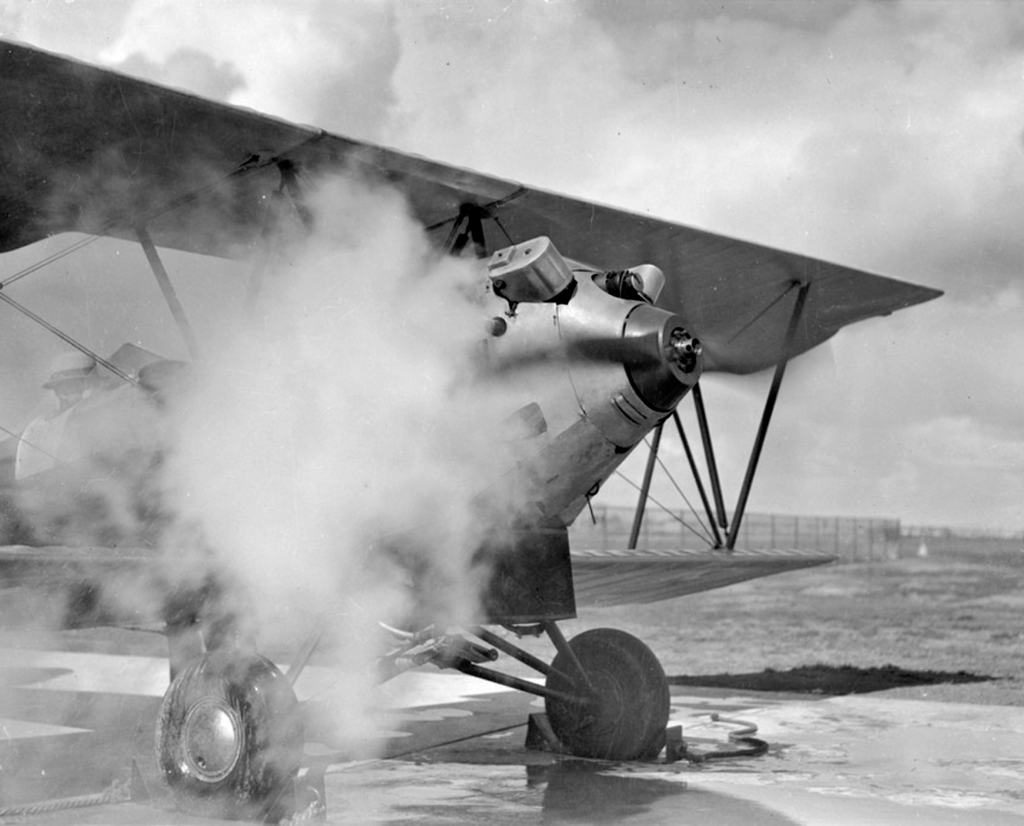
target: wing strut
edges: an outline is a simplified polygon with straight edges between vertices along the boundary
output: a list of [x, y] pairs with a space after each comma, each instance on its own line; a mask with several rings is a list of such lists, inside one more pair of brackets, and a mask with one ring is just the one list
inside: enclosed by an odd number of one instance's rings
[[[738, 500], [731, 521], [727, 516], [707, 418], [699, 383], [693, 387], [692, 392], [715, 503], [714, 514], [677, 410], [672, 415], [687, 458], [692, 477], [698, 489], [709, 522], [715, 548], [723, 548], [722, 536], [719, 527], [727, 531], [724, 549], [734, 551], [757, 468], [787, 365], [794, 353], [797, 331], [803, 314], [810, 283], [794, 282], [790, 288], [799, 287], [785, 336], [781, 360], [777, 363], [748, 463]], [[639, 494], [627, 549], [636, 549], [649, 496], [654, 466], [658, 456], [664, 421], [654, 429], [642, 485], [638, 488]]]
[[782, 358], [776, 366], [759, 427], [751, 453], [746, 473], [730, 527], [726, 545], [729, 550], [734, 549], [743, 516], [778, 394], [785, 372], [787, 364], [793, 353], [793, 347], [798, 326], [801, 319], [810, 283], [805, 281], [800, 287], [786, 334]]
[[674, 410], [672, 414], [680, 439], [687, 457], [688, 463], [704, 507], [715, 542], [715, 547], [722, 547], [722, 539], [717, 522], [714, 517], [701, 476], [697, 468], [694, 456], [680, 418], [678, 412]]
[[289, 197], [294, 211], [307, 235], [315, 228], [315, 218], [306, 201], [303, 190], [298, 180], [298, 172], [294, 163], [281, 159], [277, 164], [281, 179], [279, 186], [269, 194], [260, 232], [260, 254], [256, 259], [251, 270], [245, 302], [246, 312], [252, 317], [255, 313], [267, 274], [272, 274], [276, 266], [274, 245], [282, 240], [286, 206]]
[[487, 250], [483, 226], [483, 219], [490, 216], [486, 209], [471, 203], [463, 203], [460, 208], [458, 216], [444, 245], [445, 252], [455, 257], [459, 257], [468, 242], [472, 240], [477, 259], [487, 257]]
[[151, 237], [148, 231], [144, 225], [138, 224], [135, 229], [139, 241], [144, 251], [172, 315], [184, 340], [186, 346], [193, 361], [199, 361], [199, 346], [187, 317]]
[[699, 382], [692, 388], [692, 393], [708, 469], [713, 494], [715, 501], [718, 525], [723, 528], [728, 527], [728, 520], [725, 509], [723, 494], [707, 417]]
[[643, 481], [635, 513], [629, 541], [627, 548], [631, 550], [636, 548], [643, 519], [654, 468], [657, 459], [664, 422], [660, 422], [654, 430]]

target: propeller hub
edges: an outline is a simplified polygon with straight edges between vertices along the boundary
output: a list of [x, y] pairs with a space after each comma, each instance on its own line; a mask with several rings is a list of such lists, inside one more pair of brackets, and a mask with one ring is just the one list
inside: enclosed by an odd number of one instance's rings
[[669, 343], [666, 349], [666, 358], [679, 370], [685, 374], [691, 373], [699, 367], [703, 350], [703, 345], [698, 339], [691, 337], [683, 327], [675, 327], [670, 335]]
[[644, 401], [654, 409], [666, 412], [671, 411], [688, 390], [698, 381], [703, 367], [703, 345], [687, 332], [681, 317], [668, 311], [648, 305], [638, 304], [627, 317], [623, 333], [624, 340], [632, 344], [633, 355], [623, 362], [632, 386]]

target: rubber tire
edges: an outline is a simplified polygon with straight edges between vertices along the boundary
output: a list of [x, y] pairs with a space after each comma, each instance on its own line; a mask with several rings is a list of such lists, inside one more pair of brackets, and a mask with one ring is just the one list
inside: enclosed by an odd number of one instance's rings
[[226, 650], [203, 656], [181, 671], [166, 691], [156, 725], [156, 747], [161, 772], [178, 808], [193, 815], [223, 819], [262, 820], [291, 790], [301, 764], [304, 747], [304, 735], [299, 704], [290, 683], [271, 661], [259, 655]]
[[[568, 642], [597, 693], [595, 704], [588, 707], [585, 701], [546, 697], [546, 710], [549, 722], [564, 749], [575, 756], [618, 761], [654, 758], [663, 746], [670, 709], [669, 686], [662, 666], [651, 650], [639, 639], [618, 629], [603, 628], [585, 631]], [[546, 682], [548, 688], [569, 694], [583, 695], [587, 692], [577, 684], [576, 667], [565, 653], [559, 653], [552, 662], [552, 671]]]

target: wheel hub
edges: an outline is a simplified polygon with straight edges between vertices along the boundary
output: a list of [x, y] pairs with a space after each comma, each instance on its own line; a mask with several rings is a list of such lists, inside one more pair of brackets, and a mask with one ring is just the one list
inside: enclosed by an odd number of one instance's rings
[[219, 698], [210, 697], [199, 700], [191, 707], [186, 717], [183, 734], [185, 758], [194, 772], [208, 782], [214, 783], [228, 776], [239, 760], [242, 742], [239, 716], [230, 706]]

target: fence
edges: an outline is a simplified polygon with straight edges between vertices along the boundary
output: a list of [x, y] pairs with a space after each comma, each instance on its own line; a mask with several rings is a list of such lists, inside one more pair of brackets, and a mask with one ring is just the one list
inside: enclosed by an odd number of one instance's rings
[[1017, 530], [955, 527], [912, 526], [902, 528], [902, 556], [928, 557], [935, 559], [957, 559], [967, 562], [983, 560], [989, 562], [999, 562], [1020, 565], [1024, 559], [1024, 532]]
[[[901, 524], [899, 519], [812, 516], [748, 513], [743, 518], [735, 547], [750, 549], [791, 549], [816, 550], [835, 555], [846, 562], [896, 559], [900, 553]], [[696, 548], [708, 544], [708, 529], [690, 512], [667, 513], [660, 510], [648, 510], [643, 521], [636, 546], [649, 549]], [[622, 506], [594, 506], [593, 520], [585, 510], [569, 530], [573, 547], [599, 549], [624, 548], [628, 545], [634, 514], [633, 508]]]

